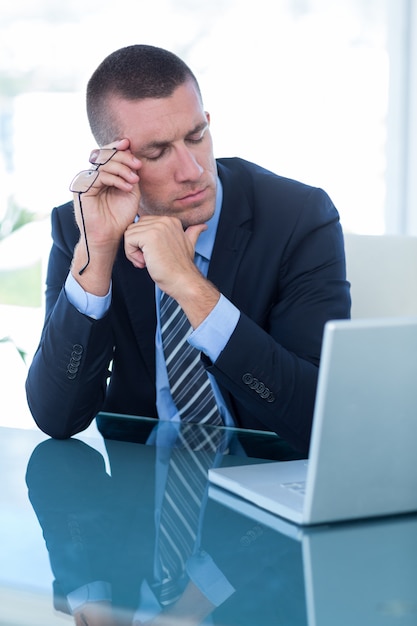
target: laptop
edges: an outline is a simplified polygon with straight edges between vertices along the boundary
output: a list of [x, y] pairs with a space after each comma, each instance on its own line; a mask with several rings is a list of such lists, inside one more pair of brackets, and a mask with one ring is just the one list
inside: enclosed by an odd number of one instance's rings
[[343, 320], [330, 321], [325, 325], [309, 455], [309, 459], [283, 462], [266, 462], [230, 467], [220, 467], [209, 470], [209, 482], [296, 524], [311, 525], [417, 511], [417, 317]]

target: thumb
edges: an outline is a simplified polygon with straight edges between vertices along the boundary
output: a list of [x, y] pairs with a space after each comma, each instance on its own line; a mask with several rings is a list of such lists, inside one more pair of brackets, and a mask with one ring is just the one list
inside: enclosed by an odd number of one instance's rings
[[203, 231], [207, 230], [207, 225], [203, 223], [204, 224], [198, 224], [190, 226], [185, 230], [185, 234], [192, 245], [194, 249], [195, 248], [198, 238]]

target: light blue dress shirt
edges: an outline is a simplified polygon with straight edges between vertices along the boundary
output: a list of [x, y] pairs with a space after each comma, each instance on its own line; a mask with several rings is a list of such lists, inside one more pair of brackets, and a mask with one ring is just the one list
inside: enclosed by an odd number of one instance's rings
[[[236, 326], [240, 315], [239, 311], [228, 299], [221, 295], [217, 305], [202, 323], [192, 333], [188, 339], [191, 344], [206, 355], [214, 362], [223, 350]], [[161, 294], [160, 289], [156, 286], [155, 290], [157, 317], [157, 328], [155, 341], [156, 355], [156, 402], [158, 414], [161, 419], [178, 421], [180, 417], [171, 397], [163, 352], [160, 332], [159, 305]], [[82, 313], [94, 319], [99, 319], [105, 315], [111, 303], [111, 286], [108, 295], [101, 297], [85, 292], [70, 272], [65, 283], [65, 290], [69, 301]], [[195, 250], [195, 264], [205, 277], [207, 274], [215, 239], [218, 224], [220, 216], [223, 194], [221, 182], [218, 178], [215, 213], [207, 223], [207, 230], [201, 233], [198, 239]], [[226, 407], [215, 380], [209, 375], [220, 412], [226, 426], [234, 426], [233, 419]]]

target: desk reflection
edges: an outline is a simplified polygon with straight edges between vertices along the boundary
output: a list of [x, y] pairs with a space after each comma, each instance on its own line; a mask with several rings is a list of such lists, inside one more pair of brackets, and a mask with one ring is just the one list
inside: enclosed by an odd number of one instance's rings
[[277, 533], [293, 538], [301, 547], [303, 572], [304, 576], [308, 626], [386, 626], [390, 625], [417, 626], [417, 518], [415, 514], [360, 521], [303, 527], [292, 524], [215, 486], [210, 486], [209, 495], [213, 500], [243, 516], [256, 521], [264, 527], [273, 528]]
[[105, 441], [108, 460], [108, 467], [102, 454], [82, 440], [46, 440], [37, 446], [29, 461], [26, 477], [30, 500], [41, 526], [54, 577], [53, 599], [56, 610], [72, 615], [76, 626], [174, 625], [189, 626], [200, 624], [244, 625], [306, 625], [306, 613], [302, 562], [300, 545], [275, 530], [208, 498], [207, 468], [223, 462], [225, 449], [231, 442], [225, 440], [222, 430], [199, 426], [191, 428], [193, 442], [190, 446], [186, 429], [162, 423], [146, 432], [143, 443]]

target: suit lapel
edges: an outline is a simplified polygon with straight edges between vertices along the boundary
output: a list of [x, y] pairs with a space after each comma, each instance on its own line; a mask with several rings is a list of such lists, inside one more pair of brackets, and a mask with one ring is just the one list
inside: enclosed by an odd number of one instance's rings
[[227, 298], [231, 299], [239, 266], [252, 233], [252, 213], [248, 195], [245, 191], [245, 185], [237, 171], [231, 170], [228, 161], [218, 162], [218, 169], [223, 188], [223, 200], [221, 213], [208, 273], [208, 277]]

